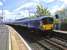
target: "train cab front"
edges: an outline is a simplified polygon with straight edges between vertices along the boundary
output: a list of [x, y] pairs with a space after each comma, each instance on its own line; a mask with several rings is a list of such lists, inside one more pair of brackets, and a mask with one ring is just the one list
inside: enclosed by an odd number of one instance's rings
[[48, 32], [53, 30], [53, 18], [49, 17], [45, 18], [42, 19], [42, 23], [41, 27], [42, 31], [44, 31]]

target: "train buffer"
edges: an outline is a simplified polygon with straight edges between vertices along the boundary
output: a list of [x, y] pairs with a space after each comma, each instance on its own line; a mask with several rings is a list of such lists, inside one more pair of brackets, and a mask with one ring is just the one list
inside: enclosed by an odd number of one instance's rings
[[0, 25], [0, 50], [31, 50], [31, 49], [23, 38], [21, 38], [21, 36], [11, 27], [7, 25]]

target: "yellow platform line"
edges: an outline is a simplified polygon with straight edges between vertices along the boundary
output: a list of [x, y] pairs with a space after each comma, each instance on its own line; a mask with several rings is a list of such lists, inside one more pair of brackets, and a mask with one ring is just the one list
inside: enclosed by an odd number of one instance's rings
[[12, 46], [12, 50], [19, 50], [19, 48], [16, 40], [14, 35], [11, 35], [11, 40]]
[[8, 39], [9, 43], [9, 50], [11, 50], [11, 40], [10, 31], [9, 33], [9, 41]]
[[[9, 31], [10, 33], [9, 35], [11, 38], [10, 37], [11, 41], [11, 46], [10, 44], [11, 48], [11, 50], [32, 50], [30, 47], [26, 42], [19, 34], [19, 33], [16, 32], [12, 27], [8, 26]], [[9, 47], [9, 48], [10, 48], [10, 47]]]

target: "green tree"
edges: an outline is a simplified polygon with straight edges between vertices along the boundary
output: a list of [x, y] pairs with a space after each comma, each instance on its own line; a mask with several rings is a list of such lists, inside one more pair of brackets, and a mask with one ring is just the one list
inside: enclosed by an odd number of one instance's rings
[[37, 17], [44, 16], [51, 16], [51, 15], [48, 9], [43, 7], [42, 5], [37, 5], [36, 10], [37, 8], [36, 15]]

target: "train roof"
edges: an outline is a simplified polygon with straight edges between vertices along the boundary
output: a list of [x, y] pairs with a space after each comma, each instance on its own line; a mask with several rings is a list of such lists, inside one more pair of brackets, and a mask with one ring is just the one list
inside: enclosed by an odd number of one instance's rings
[[[30, 18], [25, 18], [17, 21], [17, 22], [21, 22], [32, 21], [30, 20], [34, 21], [33, 20], [37, 21], [35, 20], [40, 20], [44, 18], [47, 18], [49, 16], [40, 16], [42, 17]], [[52, 18], [51, 16], [50, 18]]]

